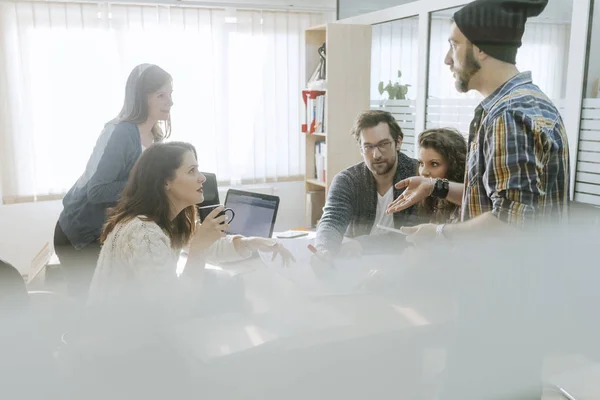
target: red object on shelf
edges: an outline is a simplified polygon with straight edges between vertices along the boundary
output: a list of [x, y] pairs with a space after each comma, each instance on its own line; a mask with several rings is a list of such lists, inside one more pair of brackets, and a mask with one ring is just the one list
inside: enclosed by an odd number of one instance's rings
[[[308, 98], [313, 99], [315, 99], [320, 96], [326, 94], [326, 91], [318, 90], [303, 90], [302, 92], [302, 96], [305, 107], [307, 106], [307, 102]], [[307, 132], [311, 134], [315, 132], [315, 119], [313, 119], [309, 127], [308, 128], [307, 124], [302, 124], [302, 132], [306, 133]]]

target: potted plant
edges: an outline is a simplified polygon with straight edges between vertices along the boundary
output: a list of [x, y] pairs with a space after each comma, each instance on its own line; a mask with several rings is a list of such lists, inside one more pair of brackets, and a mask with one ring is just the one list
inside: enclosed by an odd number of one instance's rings
[[381, 96], [384, 92], [388, 92], [388, 99], [393, 100], [402, 100], [406, 99], [406, 95], [408, 91], [409, 84], [400, 84], [400, 79], [402, 75], [401, 71], [399, 69], [398, 72], [397, 82], [392, 85], [391, 79], [388, 83], [384, 88], [384, 81], [379, 82], [378, 89]]

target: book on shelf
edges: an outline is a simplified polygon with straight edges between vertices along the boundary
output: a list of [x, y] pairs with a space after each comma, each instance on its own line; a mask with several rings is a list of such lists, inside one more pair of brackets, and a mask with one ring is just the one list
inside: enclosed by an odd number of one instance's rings
[[302, 96], [305, 107], [305, 122], [302, 126], [302, 131], [309, 134], [320, 133], [325, 133], [325, 124], [326, 102], [325, 100], [326, 92], [319, 90], [302, 90]]
[[315, 178], [320, 181], [326, 182], [327, 172], [327, 147], [326, 143], [322, 141], [315, 143]]

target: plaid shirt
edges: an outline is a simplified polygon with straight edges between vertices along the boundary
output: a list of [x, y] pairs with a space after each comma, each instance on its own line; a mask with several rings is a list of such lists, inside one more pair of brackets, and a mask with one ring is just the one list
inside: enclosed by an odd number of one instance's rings
[[541, 221], [552, 222], [566, 221], [568, 213], [569, 179], [569, 154], [567, 138], [563, 122], [556, 107], [532, 81], [530, 72], [524, 72], [513, 77], [491, 95], [482, 101], [475, 111], [475, 115], [470, 127], [466, 174], [461, 216], [463, 221], [473, 218], [490, 211], [502, 221], [522, 228]]

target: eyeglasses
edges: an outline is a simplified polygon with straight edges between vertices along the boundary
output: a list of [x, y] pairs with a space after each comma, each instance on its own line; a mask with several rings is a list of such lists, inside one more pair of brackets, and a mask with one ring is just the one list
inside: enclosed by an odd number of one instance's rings
[[376, 147], [380, 152], [381, 153], [385, 153], [389, 151], [393, 142], [388, 140], [386, 140], [373, 145], [369, 144], [361, 145], [360, 148], [362, 153], [365, 154], [372, 154]]

